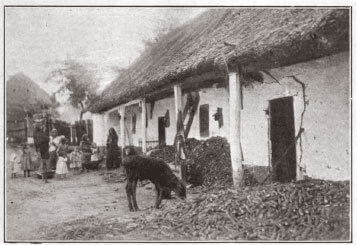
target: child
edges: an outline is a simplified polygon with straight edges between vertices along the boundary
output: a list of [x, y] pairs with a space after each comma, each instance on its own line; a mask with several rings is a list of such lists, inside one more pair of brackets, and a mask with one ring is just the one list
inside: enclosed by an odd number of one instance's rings
[[91, 152], [92, 150], [91, 161], [91, 166], [93, 166], [93, 168], [97, 168], [98, 165], [101, 160], [100, 154], [96, 144], [94, 142], [92, 145]]
[[56, 166], [56, 173], [62, 180], [62, 178], [66, 178], [66, 174], [68, 173], [67, 160], [68, 147], [67, 142], [65, 137], [63, 135], [60, 140], [60, 145], [59, 145], [57, 150], [58, 158]]
[[31, 152], [30, 152], [27, 144], [26, 143], [23, 147], [23, 150], [21, 160], [21, 168], [24, 172], [24, 177], [26, 177], [26, 171], [27, 173], [27, 177], [30, 177], [30, 170], [32, 170], [32, 165]]
[[90, 163], [91, 157], [91, 144], [90, 142], [87, 134], [83, 134], [85, 135], [82, 135], [82, 140], [80, 143], [80, 147], [79, 147], [81, 151], [82, 155], [82, 173], [85, 169], [87, 173], [88, 171], [89, 173], [89, 168], [88, 168]]
[[14, 152], [10, 155], [11, 171], [11, 176], [12, 178], [16, 178], [16, 172], [17, 174], [20, 170], [21, 166], [21, 162], [20, 153], [17, 147]]
[[74, 173], [78, 175], [82, 166], [81, 160], [82, 161], [81, 157], [82, 157], [80, 152], [79, 151], [78, 147], [75, 147], [73, 152], [70, 155], [70, 162], [71, 160], [70, 168], [74, 169]]

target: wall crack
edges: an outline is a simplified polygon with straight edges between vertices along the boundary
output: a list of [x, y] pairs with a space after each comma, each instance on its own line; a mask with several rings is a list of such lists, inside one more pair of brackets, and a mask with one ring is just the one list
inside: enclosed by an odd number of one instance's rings
[[[286, 77], [291, 78], [302, 87], [303, 99], [303, 110], [300, 117], [300, 124], [299, 131], [302, 130], [304, 130], [303, 127], [304, 114], [305, 114], [307, 106], [309, 103], [308, 99], [307, 101], [306, 90], [306, 84], [299, 79], [294, 75], [286, 76]], [[300, 151], [299, 164], [299, 170], [301, 171], [305, 171], [307, 170], [303, 168], [301, 164], [302, 160], [303, 153], [302, 142], [302, 137], [300, 137], [299, 144]]]

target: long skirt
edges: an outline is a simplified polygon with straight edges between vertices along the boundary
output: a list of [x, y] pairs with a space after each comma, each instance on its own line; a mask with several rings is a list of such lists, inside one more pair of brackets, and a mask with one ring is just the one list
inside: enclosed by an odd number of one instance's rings
[[67, 158], [62, 157], [58, 157], [58, 159], [56, 169], [56, 174], [67, 174], [68, 172], [67, 162]]
[[40, 163], [39, 172], [44, 173], [50, 171], [51, 169], [49, 162], [49, 159], [40, 159]]
[[58, 159], [56, 151], [51, 151], [53, 152], [49, 152], [49, 156], [50, 156], [49, 160], [49, 164], [51, 169], [55, 169], [57, 164]]
[[120, 163], [119, 158], [120, 154], [119, 153], [119, 148], [114, 146], [109, 146], [107, 150], [107, 154], [106, 163], [107, 169], [110, 169], [120, 167]]
[[30, 160], [28, 159], [24, 161], [23, 160], [21, 167], [22, 170], [25, 171], [33, 170], [33, 168]]
[[21, 173], [21, 163], [17, 162], [13, 162], [11, 163], [12, 165], [11, 170], [12, 168], [12, 173]]
[[83, 169], [87, 169], [88, 171], [88, 166], [90, 163], [91, 158], [91, 154], [86, 152], [84, 153], [83, 153], [81, 158], [82, 160], [82, 165]]
[[70, 168], [81, 168], [82, 166], [82, 162], [80, 161], [72, 161], [70, 164]]

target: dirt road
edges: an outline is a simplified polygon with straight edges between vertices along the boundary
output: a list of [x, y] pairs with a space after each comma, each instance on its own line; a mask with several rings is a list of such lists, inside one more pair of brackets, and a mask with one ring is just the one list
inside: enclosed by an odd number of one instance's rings
[[[7, 179], [6, 192], [6, 241], [38, 241], [43, 227], [55, 225], [67, 221], [86, 218], [90, 216], [103, 217], [115, 217], [118, 219], [132, 218], [140, 213], [132, 213], [128, 212], [125, 190], [125, 183], [108, 183], [104, 182], [100, 172], [97, 171], [74, 176], [70, 176], [65, 180], [53, 179], [47, 184], [43, 184], [42, 181], [34, 177], [26, 178], [20, 177], [13, 179]], [[149, 186], [137, 189], [138, 203], [141, 209], [145, 209], [151, 207], [154, 203], [154, 190]]]

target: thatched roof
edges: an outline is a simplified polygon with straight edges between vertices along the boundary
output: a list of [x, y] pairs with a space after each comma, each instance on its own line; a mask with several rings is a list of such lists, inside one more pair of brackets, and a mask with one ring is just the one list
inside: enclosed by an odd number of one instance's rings
[[268, 9], [231, 8], [229, 9], [212, 9], [205, 12], [185, 25], [178, 28], [166, 35], [156, 44], [145, 52], [124, 72], [104, 90], [100, 101], [92, 107], [90, 111], [97, 112], [104, 111], [113, 107], [137, 98], [168, 85], [177, 83], [191, 76], [213, 71], [217, 74], [225, 75], [227, 64], [234, 67], [238, 64], [256, 69], [268, 69], [310, 60], [343, 51], [349, 49], [349, 9], [296, 9], [292, 8]]
[[41, 106], [47, 105], [48, 106], [52, 104], [49, 96], [43, 89], [27, 76], [22, 73], [17, 73], [9, 78], [6, 82], [6, 119], [9, 121], [20, 120], [24, 120], [28, 111], [35, 111], [40, 110]]

